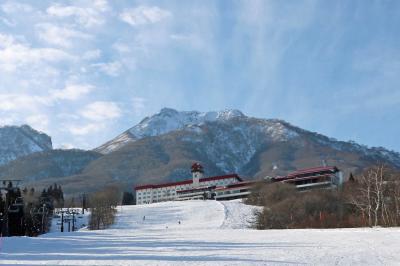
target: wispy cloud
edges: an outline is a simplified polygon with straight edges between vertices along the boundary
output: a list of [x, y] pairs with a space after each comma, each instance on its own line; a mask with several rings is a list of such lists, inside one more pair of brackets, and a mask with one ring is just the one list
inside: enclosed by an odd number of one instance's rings
[[47, 23], [41, 23], [36, 25], [36, 30], [39, 38], [50, 44], [68, 48], [75, 44], [79, 43], [82, 41], [87, 40], [92, 38], [92, 35], [64, 26], [58, 26], [53, 24]]
[[58, 90], [54, 90], [50, 91], [50, 94], [49, 99], [51, 100], [55, 99], [72, 100], [76, 100], [83, 96], [88, 94], [94, 90], [96, 88], [92, 85], [86, 84], [68, 84], [64, 89]]
[[32, 111], [37, 110], [41, 106], [48, 106], [51, 104], [51, 100], [46, 97], [35, 95], [26, 94], [10, 93], [4, 93], [0, 95], [0, 110], [5, 111], [14, 111], [14, 112], [27, 110]]
[[156, 6], [140, 6], [138, 7], [125, 9], [120, 15], [121, 20], [133, 26], [137, 26], [157, 23], [168, 18], [172, 17], [172, 13], [170, 11], [162, 9]]
[[1, 7], [2, 11], [6, 13], [26, 12], [31, 12], [35, 9], [30, 5], [25, 3], [21, 3], [16, 1], [8, 1], [1, 5]]
[[66, 127], [68, 131], [72, 134], [76, 136], [82, 136], [90, 134], [96, 133], [105, 128], [105, 125], [102, 123], [84, 123], [86, 124], [76, 125], [67, 125]]
[[117, 103], [108, 101], [98, 101], [89, 104], [83, 108], [84, 109], [80, 112], [82, 116], [90, 120], [97, 121], [103, 121], [120, 117], [122, 113], [122, 111], [118, 105]]
[[[383, 119], [372, 121], [375, 116], [387, 119], [400, 112], [398, 100], [399, 66], [398, 46], [400, 38], [395, 27], [400, 21], [393, 10], [399, 10], [400, 4], [395, 2], [383, 3], [372, 1], [368, 4], [355, 2], [241, 0], [235, 1], [125, 2], [98, 0], [62, 1], [44, 0], [39, 2], [17, 0], [0, 2], [0, 123], [31, 123], [33, 127], [45, 128], [57, 143], [69, 143], [86, 148], [93, 148], [131, 126], [142, 118], [168, 106], [183, 110], [197, 109], [203, 111], [230, 108], [242, 109], [247, 114], [260, 117], [278, 117], [303, 127], [339, 138], [347, 136], [343, 128], [358, 132], [360, 142], [398, 147], [393, 137], [387, 138], [377, 131], [376, 139], [361, 131], [373, 123], [382, 128]], [[384, 125], [391, 132], [399, 132], [400, 128], [392, 121]]]
[[31, 47], [27, 44], [22, 43], [17, 41], [13, 36], [9, 35], [0, 34], [0, 40], [2, 41], [0, 45], [0, 69], [11, 72], [16, 70], [20, 67], [28, 66], [32, 67], [32, 64], [42, 64], [42, 62], [57, 63], [55, 62], [75, 60], [73, 56], [62, 50], [53, 48], [35, 48]]
[[101, 50], [97, 49], [92, 49], [94, 50], [91, 50], [84, 52], [83, 56], [81, 57], [85, 60], [90, 60], [99, 59], [101, 56]]
[[97, 68], [102, 72], [110, 76], [111, 76], [115, 77], [119, 75], [122, 69], [123, 65], [121, 62], [117, 61], [112, 61], [114, 62], [102, 63], [96, 63], [91, 65], [96, 68]]
[[83, 1], [88, 3], [82, 6], [76, 5], [70, 5], [54, 4], [47, 8], [46, 12], [50, 15], [55, 17], [62, 18], [70, 18], [70, 17], [74, 18], [75, 22], [83, 26], [88, 28], [101, 25], [105, 23], [105, 18], [103, 13], [109, 10], [109, 7], [107, 1], [99, 0], [93, 1]]

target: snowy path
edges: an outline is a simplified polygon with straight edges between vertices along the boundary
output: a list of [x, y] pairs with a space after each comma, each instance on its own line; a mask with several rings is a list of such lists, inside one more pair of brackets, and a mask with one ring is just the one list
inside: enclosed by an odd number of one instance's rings
[[193, 201], [189, 202], [171, 202], [140, 206], [131, 206], [122, 208], [118, 215], [118, 221], [111, 229], [100, 231], [82, 231], [71, 233], [53, 233], [37, 238], [16, 237], [4, 239], [0, 259], [0, 265], [400, 265], [400, 229], [355, 229], [333, 230], [275, 230], [261, 231], [244, 229], [250, 218], [253, 208], [243, 205], [239, 202]]

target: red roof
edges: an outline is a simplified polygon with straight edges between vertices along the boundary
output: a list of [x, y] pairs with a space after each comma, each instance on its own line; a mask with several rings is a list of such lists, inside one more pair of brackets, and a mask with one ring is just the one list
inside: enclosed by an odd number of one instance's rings
[[[177, 182], [160, 184], [156, 185], [149, 184], [147, 185], [143, 185], [135, 187], [135, 190], [139, 190], [152, 188], [152, 189], [156, 188], [160, 188], [165, 187], [183, 185], [188, 184], [192, 184], [193, 182], [192, 178], [187, 180]], [[239, 181], [244, 181], [236, 174], [228, 174], [230, 175], [216, 176], [204, 178], [202, 178], [198, 181], [203, 182], [211, 181], [231, 178], [235, 178]]]
[[276, 180], [282, 180], [298, 178], [299, 175], [306, 174], [311, 174], [319, 172], [327, 171], [336, 172], [338, 171], [337, 167], [333, 166], [328, 166], [324, 167], [318, 167], [303, 169], [298, 170], [294, 172], [290, 173], [286, 176], [278, 176], [272, 179]]

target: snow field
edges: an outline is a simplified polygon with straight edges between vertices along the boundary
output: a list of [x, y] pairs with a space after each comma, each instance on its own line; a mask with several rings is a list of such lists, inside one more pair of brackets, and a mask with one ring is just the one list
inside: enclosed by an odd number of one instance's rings
[[51, 233], [37, 238], [15, 237], [4, 239], [0, 259], [0, 265], [151, 265], [400, 265], [400, 228], [392, 228], [316, 230], [309, 229], [299, 230], [268, 230], [260, 231], [247, 228], [255, 207], [245, 205], [238, 201], [221, 202], [211, 201], [190, 201], [186, 202], [167, 202], [147, 205], [119, 207], [117, 222], [111, 229], [97, 231], [83, 231], [67, 233]]

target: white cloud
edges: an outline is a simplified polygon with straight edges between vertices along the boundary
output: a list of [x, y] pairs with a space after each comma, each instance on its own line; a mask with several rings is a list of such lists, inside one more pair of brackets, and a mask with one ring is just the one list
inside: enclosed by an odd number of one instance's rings
[[107, 1], [101, 0], [96, 1], [87, 1], [88, 5], [81, 6], [73, 5], [67, 6], [59, 4], [55, 4], [47, 8], [46, 12], [50, 15], [55, 17], [64, 18], [73, 17], [77, 23], [83, 26], [87, 27], [91, 27], [100, 25], [104, 24], [105, 20], [105, 16], [102, 14], [109, 9]]
[[16, 124], [17, 118], [15, 115], [16, 114], [7, 114], [3, 115], [4, 114], [0, 115], [0, 126], [4, 126], [9, 125]]
[[59, 147], [56, 148], [63, 149], [74, 149], [75, 147], [76, 146], [70, 143], [61, 143]]
[[51, 102], [47, 97], [34, 95], [25, 94], [21, 93], [22, 94], [12, 93], [0, 94], [0, 110], [3, 111], [7, 111], [30, 110], [35, 110], [40, 106], [47, 106], [51, 104]]
[[117, 103], [108, 101], [98, 101], [92, 103], [88, 105], [81, 111], [81, 115], [86, 118], [90, 120], [97, 121], [102, 121], [106, 120], [113, 119], [120, 117], [122, 113], [122, 111], [118, 105]]
[[129, 9], [125, 9], [120, 15], [120, 19], [132, 26], [136, 26], [156, 23], [166, 19], [172, 17], [172, 13], [167, 10], [162, 9], [156, 6], [141, 6]]
[[72, 134], [77, 136], [88, 135], [88, 134], [97, 132], [105, 128], [105, 125], [101, 123], [87, 123], [89, 124], [81, 125], [67, 125], [66, 127], [68, 131]]
[[1, 5], [1, 8], [3, 12], [7, 13], [26, 12], [30, 12], [34, 10], [33, 7], [27, 4], [21, 3], [14, 1], [10, 1]]
[[120, 62], [116, 61], [112, 62], [106, 63], [100, 63], [92, 64], [92, 66], [99, 68], [99, 70], [109, 75], [110, 76], [118, 76], [121, 70], [122, 66], [122, 65]]
[[50, 92], [51, 96], [49, 96], [53, 99], [76, 100], [89, 93], [95, 89], [95, 87], [91, 85], [87, 84], [70, 84], [66, 86], [65, 87], [65, 88], [61, 90], [54, 90]]
[[14, 44], [15, 40], [13, 36], [9, 35], [1, 34], [0, 32], [0, 48], [4, 48], [9, 47]]
[[26, 116], [25, 122], [32, 126], [36, 129], [44, 132], [48, 131], [49, 119], [47, 115], [43, 114], [34, 114], [27, 117]]
[[47, 94], [43, 95], [36, 95], [35, 91], [31, 94], [27, 93], [6, 93], [0, 94], [0, 111], [20, 111], [24, 110], [35, 111], [39, 110], [44, 107], [48, 107], [53, 105], [55, 100], [77, 100], [86, 95], [95, 89], [95, 87], [91, 85], [87, 84], [70, 84], [65, 86], [65, 88], [60, 90], [50, 90]]
[[13, 36], [0, 34], [0, 70], [8, 71], [11, 72], [16, 70], [17, 68], [29, 65], [31, 68], [33, 64], [41, 64], [46, 62], [53, 63], [63, 61], [67, 61], [72, 60], [75, 58], [67, 53], [61, 50], [52, 48], [32, 48], [28, 45], [16, 41]]
[[76, 44], [77, 39], [82, 40], [87, 40], [92, 38], [92, 36], [88, 34], [66, 27], [62, 27], [47, 23], [36, 24], [36, 30], [39, 38], [45, 41], [50, 44], [57, 45], [63, 47], [71, 47], [75, 42]]

